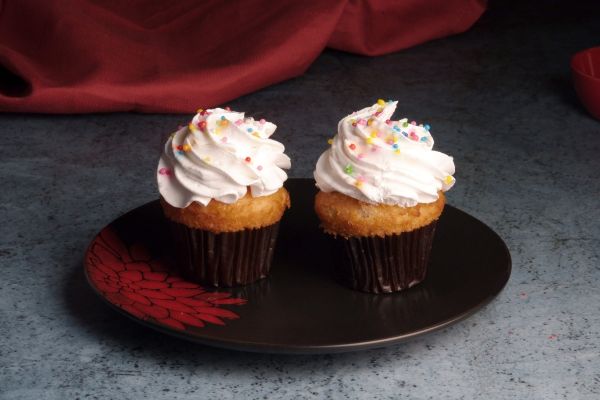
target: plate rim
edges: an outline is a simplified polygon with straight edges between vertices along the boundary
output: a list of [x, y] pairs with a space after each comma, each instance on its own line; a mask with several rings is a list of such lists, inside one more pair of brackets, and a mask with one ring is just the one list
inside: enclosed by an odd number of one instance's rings
[[227, 350], [267, 354], [311, 355], [348, 353], [385, 347], [406, 342], [418, 337], [439, 331], [467, 319], [485, 307], [503, 291], [510, 278], [510, 269], [508, 278], [499, 291], [494, 295], [490, 296], [476, 306], [454, 317], [432, 326], [405, 334], [381, 339], [366, 341], [333, 345], [284, 345], [233, 340], [221, 340], [217, 338], [209, 338], [181, 333], [175, 330], [138, 318], [108, 301], [98, 290], [91, 281], [86, 268], [83, 269], [88, 284], [97, 296], [112, 309], [123, 316], [143, 326], [175, 338], [198, 344]]

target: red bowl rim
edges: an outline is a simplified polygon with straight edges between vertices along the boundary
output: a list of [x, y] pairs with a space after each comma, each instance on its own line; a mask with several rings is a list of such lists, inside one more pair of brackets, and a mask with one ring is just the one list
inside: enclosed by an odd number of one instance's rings
[[596, 51], [600, 52], [600, 46], [595, 46], [597, 47], [593, 47], [582, 50], [576, 53], [571, 57], [570, 66], [573, 71], [578, 74], [593, 80], [600, 81], [600, 77], [596, 77], [589, 74], [583, 71], [579, 68], [574, 65], [575, 63], [576, 58], [580, 57], [584, 54], [592, 51]]

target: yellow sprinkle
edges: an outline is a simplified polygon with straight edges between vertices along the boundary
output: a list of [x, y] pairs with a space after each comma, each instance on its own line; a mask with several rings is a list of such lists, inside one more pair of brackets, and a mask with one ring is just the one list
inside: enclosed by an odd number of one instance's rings
[[370, 135], [371, 138], [376, 138], [378, 136], [378, 132], [377, 131], [373, 131]]
[[189, 130], [193, 131], [196, 130], [197, 130], [197, 128], [194, 124], [190, 123], [188, 126]]
[[221, 120], [220, 124], [223, 128], [224, 127], [228, 126], [229, 122], [229, 121], [225, 119], [226, 120]]
[[373, 121], [373, 120], [371, 117], [369, 120], [368, 118], [367, 124], [368, 126], [372, 125]]
[[333, 144], [333, 139], [328, 139], [327, 143], [330, 145]]
[[373, 138], [369, 137], [365, 139], [365, 140], [367, 144], [372, 144], [373, 142]]
[[401, 153], [400, 149], [396, 149], [394, 152], [394, 153], [399, 155]]
[[355, 183], [355, 185], [357, 188], [361, 188], [363, 184], [361, 181], [357, 180]]
[[357, 120], [356, 122], [356, 119], [352, 119], [350, 120], [351, 124], [356, 124]]
[[185, 152], [187, 152], [191, 150], [191, 146], [187, 144], [184, 144], [182, 147]]
[[383, 106], [385, 105], [385, 101], [382, 99], [378, 99], [377, 102], [378, 105]]
[[216, 129], [215, 127], [214, 133], [216, 134], [220, 134], [221, 130], [221, 129], [217, 127]]
[[449, 175], [445, 177], [444, 181], [447, 185], [451, 184], [453, 180], [452, 176]]
[[204, 157], [204, 161], [208, 163], [209, 163], [211, 162], [211, 158], [209, 156], [205, 156], [207, 157]]
[[260, 134], [259, 133], [255, 131], [252, 135], [256, 137], [260, 138]]

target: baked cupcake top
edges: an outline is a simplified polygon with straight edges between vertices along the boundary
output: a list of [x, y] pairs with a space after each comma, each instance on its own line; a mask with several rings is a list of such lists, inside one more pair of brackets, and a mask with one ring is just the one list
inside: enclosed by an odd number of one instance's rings
[[199, 110], [188, 126], [184, 127], [172, 134], [166, 144], [157, 168], [157, 176], [159, 191], [164, 200], [174, 207], [184, 208], [194, 201], [206, 205], [213, 199], [230, 205], [247, 194], [249, 188], [252, 197], [266, 196], [274, 193], [282, 187], [287, 175], [283, 169], [288, 169], [291, 165], [290, 158], [284, 154], [284, 145], [270, 138], [276, 129], [276, 125], [263, 119], [256, 121], [252, 118], [245, 118], [244, 113], [236, 112], [226, 109], [217, 108], [205, 110]]
[[405, 118], [397, 121], [390, 120], [398, 102], [378, 100], [377, 104], [353, 113], [339, 121], [338, 132], [330, 142], [331, 147], [321, 155], [317, 163], [314, 175], [318, 188], [324, 192], [338, 192], [364, 202], [412, 207], [420, 203], [430, 203], [438, 200], [438, 191], [447, 191], [455, 184], [454, 176], [455, 168], [452, 158], [440, 152], [432, 150], [434, 142], [429, 130], [429, 125], [410, 122]]

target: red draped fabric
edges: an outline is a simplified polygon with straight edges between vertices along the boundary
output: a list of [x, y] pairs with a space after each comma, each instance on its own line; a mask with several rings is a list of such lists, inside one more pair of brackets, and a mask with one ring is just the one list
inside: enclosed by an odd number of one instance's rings
[[0, 0], [0, 111], [21, 112], [72, 113], [119, 111], [160, 112], [193, 112], [198, 105], [214, 106], [269, 85], [302, 74], [326, 47], [371, 56], [397, 51], [426, 41], [465, 31], [478, 19], [485, 9], [485, 0], [362, 0], [292, 1], [247, 0], [243, 1], [189, 0], [168, 1], [148, 0]]

